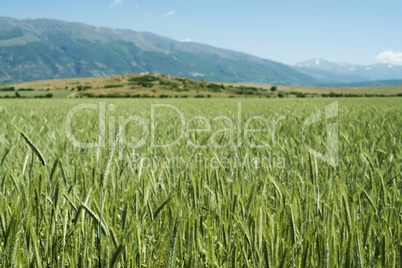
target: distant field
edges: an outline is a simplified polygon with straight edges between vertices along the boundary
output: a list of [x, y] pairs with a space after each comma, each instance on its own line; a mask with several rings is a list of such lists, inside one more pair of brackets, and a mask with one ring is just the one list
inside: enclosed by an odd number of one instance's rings
[[271, 91], [272, 85], [257, 85], [226, 83], [219, 83], [193, 80], [185, 78], [172, 77], [164, 75], [131, 74], [108, 77], [67, 79], [38, 81], [24, 83], [13, 85], [16, 89], [21, 88], [32, 88], [36, 90], [45, 90], [49, 89], [50, 92], [69, 92], [69, 94], [58, 94], [58, 96], [65, 97], [96, 96], [100, 95], [135, 96], [152, 96], [156, 97], [161, 95], [171, 96], [192, 96], [201, 95], [214, 97], [221, 96], [259, 96], [264, 97], [291, 96], [310, 96], [326, 94], [385, 95], [393, 95], [402, 94], [402, 86], [376, 87], [319, 88], [315, 87], [298, 87], [278, 86], [276, 91]]
[[328, 94], [332, 92], [336, 93], [345, 94], [351, 94], [349, 93], [358, 94], [375, 94], [394, 95], [402, 93], [402, 86], [391, 86], [369, 87], [356, 87], [334, 88], [329, 88], [307, 87], [292, 87], [278, 86], [279, 90], [284, 90], [282, 91], [288, 92], [295, 91], [305, 93]]
[[[62, 99], [48, 100], [0, 99], [0, 267], [97, 267], [100, 261], [103, 267], [399, 267], [402, 262], [402, 119], [402, 98], [274, 98], [239, 98], [203, 99]], [[92, 149], [79, 146], [79, 142], [92, 143]], [[118, 126], [124, 130], [115, 143]]]
[[[63, 91], [64, 92], [58, 91], [54, 91], [50, 92], [44, 91], [24, 91], [20, 92], [17, 92], [23, 97], [27, 97], [31, 98], [37, 96], [42, 96], [47, 94], [50, 93], [53, 95], [53, 98], [66, 98], [72, 94], [71, 92]], [[6, 96], [13, 97], [15, 96], [15, 92], [1, 92], [0, 90], [0, 97], [4, 97]]]

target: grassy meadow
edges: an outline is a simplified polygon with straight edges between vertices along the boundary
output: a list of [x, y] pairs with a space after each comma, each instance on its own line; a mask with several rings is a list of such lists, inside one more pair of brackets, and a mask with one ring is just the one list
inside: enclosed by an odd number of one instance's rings
[[[140, 99], [92, 99], [18, 99], [0, 100], [0, 267], [399, 267], [402, 262], [402, 119], [402, 98], [282, 98]], [[305, 145], [322, 153], [326, 152], [327, 125], [338, 123], [338, 165], [334, 167], [310, 155]], [[66, 133], [66, 118], [73, 107], [86, 104], [88, 108], [77, 112], [71, 121], [71, 134], [77, 141], [98, 144], [96, 148], [80, 148], [71, 143]], [[338, 117], [325, 119], [325, 107], [338, 100]], [[303, 128], [303, 123], [318, 109], [323, 120]], [[253, 130], [265, 128], [268, 121], [268, 130], [245, 133], [246, 126]], [[119, 124], [127, 123], [122, 134], [118, 135]], [[98, 128], [105, 130], [104, 145]], [[155, 108], [152, 115], [152, 104], [165, 104]], [[175, 143], [160, 149], [156, 145]]]

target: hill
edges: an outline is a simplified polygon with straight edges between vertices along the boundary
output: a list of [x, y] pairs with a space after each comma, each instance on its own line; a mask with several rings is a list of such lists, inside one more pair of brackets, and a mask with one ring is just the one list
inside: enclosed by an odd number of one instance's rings
[[174, 77], [162, 74], [158, 74], [141, 73], [139, 74], [126, 74], [107, 77], [42, 80], [23, 83], [0, 87], [0, 97], [20, 95], [25, 97], [44, 96], [51, 93], [55, 97], [61, 98], [70, 97], [224, 97], [231, 96], [268, 97], [295, 96], [299, 97], [312, 96], [383, 96], [393, 96], [402, 94], [402, 86], [360, 87], [330, 87], [324, 88], [320, 87], [276, 86], [274, 92], [271, 85], [261, 85], [230, 83], [225, 83], [201, 81], [180, 77]]
[[181, 42], [146, 32], [96, 27], [78, 23], [44, 19], [35, 19], [19, 20], [11, 18], [0, 17], [0, 83], [11, 83], [44, 79], [109, 76], [126, 73], [138, 73], [142, 72], [159, 73], [196, 79], [223, 82], [236, 82], [260, 84], [294, 85], [305, 84], [311, 85], [319, 81], [289, 66], [276, 62], [242, 53], [191, 42]]

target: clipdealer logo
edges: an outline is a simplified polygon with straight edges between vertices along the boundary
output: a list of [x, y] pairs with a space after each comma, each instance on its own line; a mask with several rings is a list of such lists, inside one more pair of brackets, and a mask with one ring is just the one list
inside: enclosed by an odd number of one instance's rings
[[[223, 115], [217, 116], [211, 119], [201, 115], [196, 115], [190, 118], [186, 118], [183, 112], [176, 106], [169, 104], [151, 104], [150, 111], [150, 122], [138, 115], [124, 116], [119, 116], [111, 115], [106, 117], [106, 102], [97, 103], [84, 103], [74, 106], [67, 114], [65, 121], [65, 134], [69, 141], [75, 146], [81, 148], [102, 148], [106, 146], [106, 134], [108, 125], [108, 133], [109, 137], [114, 137], [116, 130], [116, 123], [123, 130], [119, 141], [119, 157], [122, 158], [124, 147], [135, 149], [148, 145], [152, 148], [169, 148], [177, 145], [185, 138], [185, 145], [195, 148], [227, 148], [229, 147], [238, 148], [244, 144], [256, 149], [275, 147], [277, 126], [281, 121], [286, 120], [286, 116], [279, 116], [270, 122], [265, 117], [258, 115], [252, 116], [246, 119], [242, 115], [242, 104], [238, 101], [237, 110], [237, 116], [236, 120], [228, 116]], [[303, 146], [311, 155], [320, 160], [335, 168], [338, 163], [338, 123], [327, 123], [325, 153], [314, 150], [306, 143], [306, 129], [310, 126], [323, 120], [321, 117], [321, 111], [317, 110], [306, 119], [303, 124], [301, 133]], [[77, 140], [73, 133], [72, 123], [75, 116], [84, 110], [92, 110], [97, 112], [98, 124], [98, 136], [97, 140], [89, 142], [84, 142]], [[167, 111], [175, 113], [179, 119], [180, 129], [174, 140], [167, 143], [157, 143], [157, 129], [159, 125], [160, 115]], [[333, 102], [325, 107], [325, 121], [332, 121], [338, 117], [338, 102]], [[130, 124], [135, 124], [141, 131], [141, 137], [135, 142], [129, 141], [126, 136], [126, 127]], [[208, 142], [203, 144], [198, 144], [189, 138], [195, 133], [202, 133], [209, 135]], [[223, 121], [227, 127], [212, 131], [212, 125]], [[218, 135], [226, 134], [229, 140], [224, 144], [218, 143]], [[250, 136], [254, 133], [259, 133], [265, 135], [266, 139], [255, 139], [251, 141]], [[116, 112], [116, 105], [110, 103], [107, 108], [110, 113]], [[265, 128], [253, 128], [252, 124], [257, 122]], [[196, 124], [204, 126], [197, 128], [193, 126]], [[114, 139], [109, 139], [111, 143]]]
[[[113, 137], [116, 130], [116, 121], [122, 130], [122, 134], [120, 140], [120, 145], [124, 145], [133, 149], [137, 149], [148, 144], [153, 148], [168, 148], [176, 145], [185, 138], [187, 146], [195, 148], [215, 148], [240, 147], [244, 143], [255, 148], [267, 148], [271, 145], [275, 144], [277, 125], [287, 117], [281, 116], [270, 122], [264, 117], [258, 115], [252, 116], [243, 122], [241, 101], [238, 103], [237, 116], [237, 123], [231, 117], [222, 115], [210, 119], [204, 116], [197, 115], [187, 119], [182, 111], [176, 106], [169, 104], [151, 104], [150, 111], [150, 126], [145, 118], [138, 115], [134, 115], [127, 117], [119, 115], [117, 119], [114, 115], [106, 117], [106, 105], [104, 101], [97, 104], [91, 103], [84, 103], [74, 106], [67, 114], [65, 121], [65, 134], [69, 141], [75, 146], [81, 148], [102, 148], [106, 146], [106, 118], [108, 122], [109, 137]], [[81, 111], [90, 109], [98, 112], [98, 140], [90, 142], [84, 142], [77, 140], [73, 133], [72, 123], [75, 116], [78, 116]], [[180, 126], [180, 130], [175, 140], [168, 143], [162, 144], [157, 143], [157, 131], [159, 115], [168, 110], [175, 113], [179, 118]], [[134, 124], [142, 130], [141, 138], [135, 142], [131, 142], [127, 140], [125, 131], [127, 124]], [[209, 135], [208, 142], [203, 144], [197, 144], [189, 138], [194, 133], [204, 133]], [[266, 134], [267, 139], [258, 144], [250, 141], [249, 136], [253, 133], [261, 133]], [[229, 140], [224, 144], [220, 144], [217, 138], [221, 133], [226, 133]], [[223, 121], [227, 127], [212, 131], [212, 125]], [[253, 128], [252, 123], [259, 122], [265, 128]], [[111, 104], [107, 106], [110, 112], [114, 112], [116, 108], [115, 104]], [[205, 127], [193, 127], [197, 123]]]
[[[316, 158], [322, 161], [335, 168], [338, 163], [338, 123], [327, 123], [326, 140], [325, 146], [326, 148], [326, 152], [322, 153], [315, 150], [308, 146], [306, 142], [305, 128], [323, 120], [321, 117], [321, 111], [317, 110], [308, 118], [307, 118], [303, 124], [302, 131], [302, 141], [304, 146], [308, 152]], [[325, 107], [325, 120], [329, 120], [338, 117], [338, 101], [337, 101], [330, 104]]]

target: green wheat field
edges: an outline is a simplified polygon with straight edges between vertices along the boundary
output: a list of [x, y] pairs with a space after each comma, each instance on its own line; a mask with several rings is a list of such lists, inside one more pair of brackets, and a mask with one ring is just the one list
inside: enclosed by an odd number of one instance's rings
[[[104, 99], [0, 100], [0, 267], [402, 267], [402, 98], [338, 98], [338, 117], [325, 119], [325, 107], [337, 100], [319, 98], [297, 99], [213, 98], [209, 99]], [[338, 123], [338, 164], [334, 167], [308, 153], [307, 146], [320, 153], [326, 153], [327, 125]], [[80, 104], [95, 107], [79, 110], [71, 120], [69, 137], [66, 133], [66, 119], [70, 110]], [[323, 120], [303, 128], [303, 123], [318, 109]], [[70, 141], [71, 136], [78, 141], [98, 145], [93, 148], [79, 148]], [[270, 127], [266, 130], [245, 133], [244, 129], [263, 129], [267, 121]], [[119, 135], [119, 125], [127, 123], [123, 132]], [[99, 120], [103, 106], [106, 115]], [[163, 148], [156, 146], [176, 142]], [[100, 139], [100, 128], [105, 130]], [[247, 120], [256, 115], [256, 120]]]

